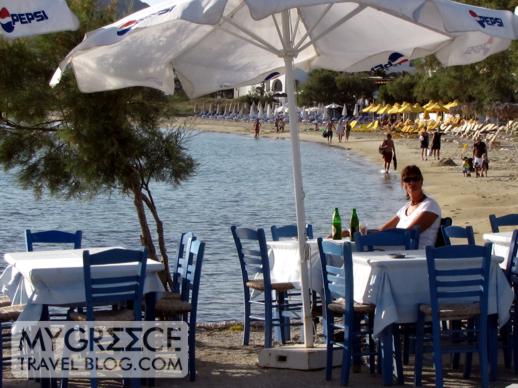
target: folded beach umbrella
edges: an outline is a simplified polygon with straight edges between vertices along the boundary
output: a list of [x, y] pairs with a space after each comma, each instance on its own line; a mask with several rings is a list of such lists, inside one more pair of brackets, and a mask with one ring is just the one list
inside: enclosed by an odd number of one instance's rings
[[70, 10], [65, 0], [2, 0], [0, 3], [0, 36], [10, 39], [70, 30], [77, 30], [79, 27], [79, 22], [77, 18]]
[[[324, 68], [337, 71], [390, 70], [412, 59], [434, 54], [445, 66], [474, 63], [509, 47], [511, 40], [516, 39], [515, 27], [518, 23], [518, 17], [509, 11], [498, 11], [445, 0], [283, 0], [166, 0], [91, 32], [63, 60], [50, 83], [56, 85], [66, 67], [72, 67], [80, 91], [93, 92], [136, 86], [148, 86], [173, 94], [176, 75], [189, 98], [200, 96], [222, 89], [258, 83], [274, 71], [285, 72], [293, 164], [293, 173], [301, 270], [301, 286], [304, 308], [304, 338], [307, 346], [313, 346], [312, 319], [309, 304], [305, 242], [305, 214], [300, 155], [299, 136], [293, 73], [296, 66], [305, 70]], [[356, 104], [354, 114], [358, 114], [359, 108]]]
[[347, 109], [346, 104], [343, 105], [342, 114], [341, 113], [342, 117], [346, 117], [347, 115]]

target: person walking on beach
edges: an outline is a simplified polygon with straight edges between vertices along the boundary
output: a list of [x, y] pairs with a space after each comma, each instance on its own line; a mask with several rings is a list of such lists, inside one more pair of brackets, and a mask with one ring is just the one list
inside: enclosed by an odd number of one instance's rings
[[253, 131], [254, 129], [254, 137], [257, 139], [259, 137], [260, 129], [261, 125], [260, 120], [258, 117], [255, 121]]
[[419, 137], [421, 153], [421, 159], [424, 160], [428, 160], [427, 157], [428, 148], [429, 144], [429, 135], [426, 128], [424, 128], [421, 132], [421, 133]]
[[345, 138], [347, 142], [348, 142], [348, 141], [350, 134], [351, 130], [351, 126], [349, 122], [346, 123], [345, 132]]
[[386, 133], [386, 137], [380, 146], [379, 149], [384, 161], [384, 169], [386, 174], [390, 173], [389, 172], [390, 167], [392, 160], [394, 154], [395, 156], [395, 147], [390, 133]]
[[432, 143], [431, 147], [432, 153], [432, 158], [435, 159], [440, 160], [441, 137], [442, 135], [439, 128], [438, 127], [433, 134], [432, 137]]
[[334, 128], [334, 124], [332, 120], [329, 120], [326, 126], [326, 136], [328, 141], [328, 145], [332, 143], [333, 132]]
[[276, 133], [280, 132], [279, 131], [279, 122], [280, 120], [278, 116], [275, 117], [275, 122], [274, 126], [275, 124]]
[[344, 119], [341, 119], [338, 123], [337, 127], [336, 132], [338, 136], [338, 141], [341, 143], [345, 133], [345, 128]]
[[483, 155], [485, 154], [486, 160], [487, 158], [487, 148], [486, 143], [482, 141], [482, 136], [478, 136], [476, 141], [473, 146], [473, 161], [475, 169], [476, 177], [477, 177], [481, 176], [481, 172], [483, 164]]

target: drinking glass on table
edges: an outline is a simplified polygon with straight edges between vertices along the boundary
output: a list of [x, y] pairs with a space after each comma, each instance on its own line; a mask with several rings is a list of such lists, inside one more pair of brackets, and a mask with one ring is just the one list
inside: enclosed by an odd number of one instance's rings
[[367, 227], [364, 223], [360, 223], [359, 227], [359, 231], [361, 235], [367, 235]]

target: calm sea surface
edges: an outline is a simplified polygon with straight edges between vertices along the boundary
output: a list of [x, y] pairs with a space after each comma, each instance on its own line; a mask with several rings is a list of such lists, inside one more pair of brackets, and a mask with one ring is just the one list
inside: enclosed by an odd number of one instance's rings
[[[155, 184], [153, 191], [163, 222], [170, 256], [174, 257], [181, 231], [192, 231], [207, 244], [203, 270], [199, 310], [199, 321], [242, 319], [242, 285], [238, 260], [230, 230], [230, 225], [264, 227], [268, 237], [270, 226], [295, 223], [295, 214], [291, 166], [291, 148], [289, 140], [262, 139], [256, 140], [251, 137], [216, 133], [197, 133], [190, 138], [188, 148], [200, 164], [197, 175], [177, 188], [164, 184]], [[307, 221], [313, 224], [315, 236], [330, 234], [331, 217], [334, 207], [339, 207], [344, 224], [348, 220], [353, 206], [357, 209], [360, 220], [370, 227], [377, 227], [394, 214], [404, 201], [397, 174], [386, 177], [380, 173], [381, 164], [375, 165], [352, 152], [312, 143], [301, 143]], [[90, 201], [67, 201], [46, 197], [38, 201], [34, 199], [32, 192], [19, 189], [11, 175], [1, 172], [0, 196], [2, 205], [0, 228], [0, 258], [5, 252], [25, 250], [23, 233], [26, 228], [37, 230], [55, 229], [70, 230], [82, 229], [84, 247], [121, 245], [129, 248], [138, 247], [139, 227], [132, 202], [129, 198], [116, 195], [99, 197]]]

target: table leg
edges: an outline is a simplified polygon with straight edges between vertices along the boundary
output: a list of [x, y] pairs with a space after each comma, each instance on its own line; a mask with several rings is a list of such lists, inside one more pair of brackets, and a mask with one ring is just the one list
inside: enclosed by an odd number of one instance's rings
[[393, 379], [393, 359], [392, 355], [393, 351], [393, 340], [392, 325], [388, 325], [381, 333], [382, 352], [382, 364], [383, 362], [382, 371], [383, 383], [386, 387], [392, 385]]

